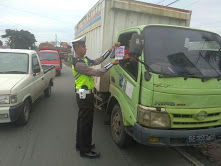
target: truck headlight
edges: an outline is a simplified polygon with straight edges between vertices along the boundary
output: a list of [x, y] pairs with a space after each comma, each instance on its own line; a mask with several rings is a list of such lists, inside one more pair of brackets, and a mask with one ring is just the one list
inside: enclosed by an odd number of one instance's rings
[[171, 126], [171, 122], [169, 114], [166, 112], [164, 108], [161, 108], [161, 111], [157, 111], [156, 108], [151, 107], [147, 107], [139, 105], [138, 108], [138, 113], [137, 117], [138, 123], [144, 126], [154, 128], [170, 128]]
[[0, 98], [0, 104], [10, 104], [11, 103], [12, 104], [17, 102], [17, 95], [1, 95]]
[[8, 95], [2, 95], [4, 96], [0, 96], [0, 104], [9, 104], [10, 102], [10, 96]]

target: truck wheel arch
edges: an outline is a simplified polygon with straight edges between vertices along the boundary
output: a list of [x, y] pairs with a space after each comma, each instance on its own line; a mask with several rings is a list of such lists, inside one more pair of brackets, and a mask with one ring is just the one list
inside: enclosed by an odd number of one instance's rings
[[129, 135], [127, 133], [125, 129], [124, 123], [123, 121], [122, 112], [119, 104], [117, 102], [114, 107], [112, 112], [111, 113], [111, 131], [112, 137], [115, 143], [121, 148], [126, 147], [131, 143], [132, 137]]
[[115, 104], [119, 103], [115, 97], [113, 96], [111, 96], [108, 101], [107, 107], [105, 112], [104, 123], [106, 125], [110, 125], [111, 119], [111, 115], [113, 108], [115, 105]]
[[[112, 110], [114, 107], [114, 105], [118, 103], [121, 109], [124, 121], [124, 123], [126, 126], [131, 125], [133, 126], [134, 122], [136, 122], [136, 120], [129, 105], [125, 104], [127, 105], [123, 104], [128, 102], [122, 97], [124, 96], [119, 95], [119, 99], [118, 96], [114, 95], [113, 95], [109, 97], [105, 113], [104, 124], [106, 125], [110, 125], [111, 123], [111, 116]], [[125, 111], [127, 111], [126, 115], [125, 112]], [[127, 121], [125, 118], [127, 117]], [[124, 117], [125, 115], [126, 117]]]

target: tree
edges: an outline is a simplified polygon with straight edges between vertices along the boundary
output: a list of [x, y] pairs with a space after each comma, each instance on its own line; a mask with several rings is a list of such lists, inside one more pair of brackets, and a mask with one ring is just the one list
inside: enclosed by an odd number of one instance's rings
[[5, 32], [7, 34], [3, 35], [2, 34], [2, 38], [8, 38], [8, 41], [7, 39], [6, 44], [10, 46], [10, 48], [19, 49], [29, 49], [30, 46], [33, 50], [36, 47], [35, 44], [36, 41], [35, 36], [28, 31], [20, 30], [21, 31], [16, 30], [6, 29]]
[[4, 45], [3, 44], [3, 43], [0, 39], [0, 46]]

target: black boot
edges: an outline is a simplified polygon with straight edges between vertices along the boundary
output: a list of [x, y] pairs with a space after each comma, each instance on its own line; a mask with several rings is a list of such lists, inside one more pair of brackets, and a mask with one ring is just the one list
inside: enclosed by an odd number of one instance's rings
[[100, 158], [100, 153], [95, 152], [91, 151], [87, 152], [80, 152], [80, 156], [86, 158], [95, 159], [96, 158]]

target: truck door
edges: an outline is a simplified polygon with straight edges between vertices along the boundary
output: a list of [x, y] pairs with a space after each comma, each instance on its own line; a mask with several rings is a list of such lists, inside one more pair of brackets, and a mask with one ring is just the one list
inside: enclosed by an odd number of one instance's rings
[[35, 100], [41, 95], [44, 90], [45, 85], [44, 76], [43, 70], [41, 69], [39, 60], [38, 59], [36, 54], [33, 54], [32, 57], [32, 63], [33, 79], [33, 100]]
[[[127, 102], [128, 103], [123, 103], [129, 105], [132, 111], [135, 118], [136, 118], [137, 114], [136, 112], [139, 100], [140, 84], [141, 67], [139, 63], [137, 62], [135, 58], [128, 56], [130, 57], [129, 59], [127, 55], [127, 58], [122, 60], [120, 60], [118, 67], [120, 68], [118, 69], [119, 75], [119, 80], [118, 85], [117, 85], [121, 92], [122, 94], [123, 92], [124, 97]], [[134, 31], [134, 30], [131, 32], [126, 32], [119, 35], [118, 41], [121, 42], [121, 45], [126, 46], [124, 47], [128, 49], [126, 51], [125, 49], [125, 54], [128, 54], [129, 52], [130, 40], [133, 33], [138, 33], [138, 31]]]

